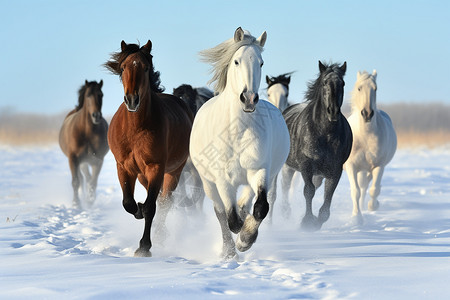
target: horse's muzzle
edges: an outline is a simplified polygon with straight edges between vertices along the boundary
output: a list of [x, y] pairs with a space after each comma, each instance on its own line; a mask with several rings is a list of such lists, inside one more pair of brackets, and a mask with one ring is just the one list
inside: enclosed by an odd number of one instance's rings
[[139, 109], [140, 103], [140, 98], [138, 94], [128, 94], [124, 96], [124, 102], [129, 112], [135, 112]]
[[102, 113], [100, 111], [92, 113], [92, 122], [95, 124], [99, 124], [101, 121], [102, 117]]
[[366, 123], [371, 121], [372, 118], [374, 114], [374, 111], [372, 110], [370, 110], [370, 114], [366, 109], [363, 109], [361, 112], [361, 114], [363, 118]]
[[259, 100], [259, 96], [258, 93], [250, 92], [242, 92], [240, 95], [240, 100], [243, 106], [243, 111], [249, 113], [254, 112], [256, 108], [256, 104], [257, 104]]
[[327, 108], [327, 116], [330, 122], [337, 122], [339, 118], [340, 111], [340, 107], [336, 106], [331, 106]]

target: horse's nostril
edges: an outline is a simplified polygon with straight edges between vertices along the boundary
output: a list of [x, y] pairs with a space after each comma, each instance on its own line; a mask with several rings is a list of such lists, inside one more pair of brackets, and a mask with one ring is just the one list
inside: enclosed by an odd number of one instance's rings
[[254, 101], [255, 105], [259, 100], [259, 96], [257, 92], [255, 95]]
[[240, 95], [240, 101], [243, 103], [245, 103], [245, 97], [243, 91]]

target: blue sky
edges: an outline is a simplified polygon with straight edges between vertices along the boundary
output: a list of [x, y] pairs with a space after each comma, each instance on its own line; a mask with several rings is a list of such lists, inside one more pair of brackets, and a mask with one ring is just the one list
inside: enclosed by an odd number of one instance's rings
[[[239, 0], [217, 1], [196, 0], [188, 1], [96, 1], [0, 0], [1, 73], [0, 108], [9, 107], [16, 111], [55, 114], [73, 108], [77, 100], [77, 90], [86, 80], [104, 80], [104, 114], [112, 115], [123, 100], [123, 89], [118, 77], [107, 72], [101, 65], [109, 59], [109, 53], [119, 50], [121, 40], [131, 43], [152, 41], [155, 68], [161, 72], [162, 83], [168, 92], [182, 83], [188, 83], [194, 86], [205, 86], [210, 77], [209, 66], [199, 61], [198, 51], [212, 47], [232, 36], [239, 25], [257, 37], [266, 29], [268, 36], [263, 55], [264, 60], [263, 75], [275, 76], [285, 72], [296, 71], [291, 80], [290, 101], [302, 102], [308, 81], [316, 78], [318, 71], [318, 61], [347, 63], [345, 101], [349, 100], [349, 94], [355, 82], [357, 70], [378, 71], [378, 103], [409, 102], [444, 102], [450, 105], [450, 1], [280, 1], [247, 1]], [[263, 79], [261, 89], [267, 87]]]

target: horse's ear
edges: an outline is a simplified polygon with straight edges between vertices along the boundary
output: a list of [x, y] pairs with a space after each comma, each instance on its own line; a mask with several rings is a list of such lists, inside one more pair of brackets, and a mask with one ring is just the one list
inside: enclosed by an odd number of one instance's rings
[[88, 80], [86, 78], [85, 82], [85, 85], [88, 85]]
[[319, 67], [320, 73], [323, 73], [326, 69], [326, 68], [319, 59]]
[[103, 80], [101, 80], [99, 84], [100, 86], [101, 89], [103, 85]]
[[127, 45], [124, 41], [123, 39], [121, 42], [121, 48], [122, 52], [125, 51], [125, 50], [127, 46]]
[[377, 76], [377, 71], [374, 69], [372, 73], [372, 75], [374, 78], [375, 80]]
[[347, 72], [346, 71], [347, 66], [346, 62], [346, 60], [340, 68], [343, 73]]
[[264, 31], [261, 36], [257, 39], [257, 41], [261, 47], [264, 47], [267, 37], [267, 35], [266, 31]]
[[234, 36], [234, 40], [235, 42], [239, 42], [243, 40], [244, 38], [244, 32], [242, 28], [240, 27], [238, 27], [235, 32]]
[[271, 83], [271, 81], [269, 76], [267, 74], [266, 77], [266, 82], [269, 86]]
[[141, 47], [141, 49], [149, 53], [151, 52], [152, 47], [152, 43], [149, 39], [148, 41], [145, 45]]
[[291, 77], [289, 76], [286, 77], [286, 78], [288, 85], [290, 82]]
[[361, 76], [361, 72], [359, 70], [357, 73], [357, 79], [358, 81]]

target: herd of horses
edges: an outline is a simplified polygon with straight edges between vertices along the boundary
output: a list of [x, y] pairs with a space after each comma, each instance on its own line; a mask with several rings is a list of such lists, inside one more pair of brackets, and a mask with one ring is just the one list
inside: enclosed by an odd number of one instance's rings
[[[151, 40], [142, 46], [121, 42], [121, 50], [113, 54], [103, 66], [120, 77], [124, 91], [124, 99], [108, 126], [102, 115], [102, 82], [87, 82], [80, 88], [78, 104], [66, 117], [62, 126], [59, 139], [61, 149], [68, 158], [72, 177], [73, 205], [81, 209], [80, 190], [84, 190], [89, 205], [94, 202], [98, 177], [104, 157], [110, 148], [116, 160], [118, 177], [123, 195], [123, 208], [136, 218], [145, 220], [144, 232], [135, 256], [151, 256], [151, 230], [156, 211], [160, 219], [154, 231], [155, 235], [164, 235], [166, 230], [164, 220], [173, 205], [175, 188], [186, 189], [178, 193], [201, 208], [205, 195], [211, 200], [222, 231], [223, 243], [223, 258], [230, 259], [237, 255], [236, 250], [247, 251], [256, 240], [260, 223], [268, 216], [271, 221], [277, 190], [277, 178], [280, 173], [283, 194], [281, 207], [283, 215], [289, 215], [290, 207], [288, 196], [295, 172], [300, 172], [304, 182], [303, 194], [306, 201], [306, 211], [301, 223], [303, 230], [318, 230], [329, 217], [332, 198], [344, 168], [349, 178], [353, 208], [353, 218], [357, 225], [364, 223], [361, 212], [368, 187], [371, 199], [368, 204], [368, 210], [376, 210], [379, 205], [380, 183], [384, 168], [394, 155], [396, 148], [396, 135], [388, 114], [376, 108], [376, 73], [358, 72], [352, 96], [352, 111], [348, 119], [341, 113], [347, 64], [325, 64], [319, 61], [319, 76], [309, 83], [304, 102], [291, 105], [288, 101], [291, 72], [275, 77], [266, 76], [268, 101], [261, 100], [258, 93], [262, 74], [263, 59], [261, 54], [267, 38], [266, 32], [257, 38], [238, 27], [233, 37], [214, 47], [200, 52], [201, 59], [212, 65], [212, 78], [208, 83], [214, 85], [214, 93], [208, 89], [183, 85], [175, 89], [172, 95], [163, 93], [159, 73], [154, 69]], [[312, 199], [324, 179], [324, 201], [316, 217], [312, 211]], [[146, 188], [147, 196], [142, 203], [134, 199], [136, 179]], [[186, 188], [188, 179], [196, 189], [188, 195]]]

